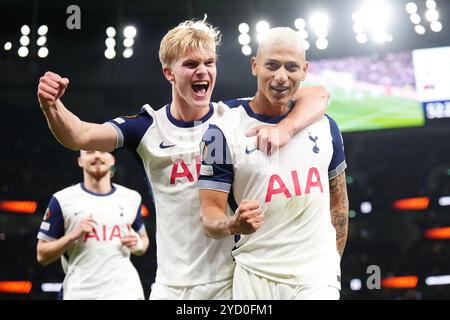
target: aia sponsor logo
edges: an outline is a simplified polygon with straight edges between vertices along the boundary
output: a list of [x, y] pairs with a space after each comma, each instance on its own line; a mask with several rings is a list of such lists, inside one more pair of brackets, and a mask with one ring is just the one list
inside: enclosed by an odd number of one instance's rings
[[265, 200], [266, 203], [271, 201], [274, 195], [283, 194], [286, 199], [289, 199], [293, 197], [293, 195], [298, 196], [310, 194], [313, 188], [318, 188], [322, 194], [323, 192], [323, 187], [321, 181], [320, 173], [316, 167], [313, 167], [309, 169], [306, 179], [305, 187], [303, 193], [300, 184], [300, 180], [297, 171], [291, 171], [291, 175], [290, 178], [294, 187], [294, 190], [289, 190], [285, 182], [279, 175], [275, 174], [270, 177], [266, 193]]

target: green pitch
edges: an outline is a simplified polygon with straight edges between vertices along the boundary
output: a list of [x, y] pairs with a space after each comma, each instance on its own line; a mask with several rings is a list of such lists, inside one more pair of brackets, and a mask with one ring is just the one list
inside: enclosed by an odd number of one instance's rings
[[396, 97], [368, 92], [360, 91], [349, 91], [339, 88], [328, 88], [331, 94], [331, 103], [326, 113], [331, 116], [337, 123], [342, 132], [347, 132], [393, 128], [416, 126], [423, 126], [425, 122], [422, 105], [419, 102], [400, 97]]

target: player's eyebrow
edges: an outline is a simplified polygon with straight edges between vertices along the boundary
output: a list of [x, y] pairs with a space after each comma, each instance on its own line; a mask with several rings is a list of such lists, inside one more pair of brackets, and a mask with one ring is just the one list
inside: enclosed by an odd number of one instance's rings
[[271, 58], [265, 60], [267, 61], [264, 62], [269, 63], [274, 63], [281, 64], [281, 62], [277, 60], [273, 59], [269, 59]]
[[188, 58], [182, 62], [184, 63], [182, 64], [191, 63], [198, 63], [198, 60], [193, 58]]
[[294, 61], [289, 61], [285, 63], [284, 64], [289, 66], [300, 67], [300, 64]]

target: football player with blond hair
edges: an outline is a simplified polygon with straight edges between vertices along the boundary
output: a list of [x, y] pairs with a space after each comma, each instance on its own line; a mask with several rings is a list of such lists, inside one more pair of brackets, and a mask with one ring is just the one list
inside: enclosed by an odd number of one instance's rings
[[[68, 79], [50, 72], [40, 79], [38, 94], [41, 107], [56, 138], [65, 146], [72, 149], [97, 149], [108, 151], [123, 148], [130, 150], [138, 159], [148, 181], [155, 200], [156, 216], [157, 272], [150, 299], [231, 299], [234, 262], [230, 253], [235, 244], [233, 239], [216, 240], [206, 237], [202, 229], [198, 191], [194, 187], [200, 172], [201, 161], [199, 143], [210, 122], [219, 120], [229, 108], [226, 103], [215, 103], [210, 101], [216, 80], [216, 48], [220, 41], [220, 31], [204, 21], [188, 20], [168, 31], [161, 41], [159, 55], [164, 76], [172, 86], [171, 102], [155, 111], [150, 105], [144, 105], [139, 113], [132, 117], [118, 117], [103, 124], [86, 123], [67, 110], [60, 99], [68, 85]], [[322, 116], [328, 103], [328, 92], [320, 87], [310, 87], [299, 90], [294, 108], [289, 116], [275, 128], [266, 126], [254, 128], [248, 135], [257, 135], [258, 147], [268, 153], [272, 153], [282, 146], [299, 130]]]

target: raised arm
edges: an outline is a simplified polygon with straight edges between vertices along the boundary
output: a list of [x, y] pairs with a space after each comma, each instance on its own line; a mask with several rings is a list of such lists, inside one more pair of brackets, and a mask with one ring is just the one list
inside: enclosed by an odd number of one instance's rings
[[262, 212], [258, 202], [254, 200], [243, 200], [235, 212], [234, 216], [229, 216], [227, 213], [227, 205], [228, 193], [214, 190], [204, 189], [199, 190], [201, 205], [201, 218], [205, 234], [209, 237], [216, 239], [224, 238], [224, 237], [237, 234], [249, 234], [254, 232], [259, 229], [263, 222]]
[[257, 135], [257, 148], [262, 151], [270, 155], [274, 153], [280, 148], [287, 144], [290, 139], [298, 132], [318, 120], [324, 115], [327, 108], [330, 97], [329, 93], [324, 87], [318, 86], [304, 86], [299, 89], [295, 95], [295, 105], [293, 110], [281, 122], [274, 126], [263, 125], [253, 128], [247, 132], [247, 136], [252, 136]]
[[286, 132], [292, 136], [299, 131], [310, 125], [321, 118], [325, 113], [329, 103], [330, 95], [328, 91], [323, 86], [305, 86], [300, 88], [294, 96], [295, 102], [294, 109], [289, 113], [287, 117], [278, 124], [279, 127], [284, 127]]
[[54, 136], [61, 144], [70, 149], [75, 150], [95, 150], [111, 152], [115, 149], [117, 136], [115, 131], [111, 126], [85, 122], [81, 120], [66, 108], [60, 99], [64, 93], [69, 83], [68, 78], [63, 78], [52, 72], [46, 72], [44, 76], [40, 78], [37, 94], [41, 109], [47, 119], [48, 125]]
[[348, 230], [348, 220], [349, 204], [347, 192], [345, 171], [344, 171], [338, 175], [334, 178], [330, 180], [330, 201], [331, 219], [332, 223], [336, 230], [336, 243], [337, 249], [342, 258], [345, 247], [347, 238]]

